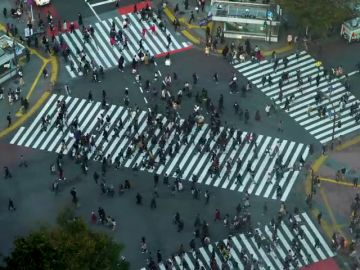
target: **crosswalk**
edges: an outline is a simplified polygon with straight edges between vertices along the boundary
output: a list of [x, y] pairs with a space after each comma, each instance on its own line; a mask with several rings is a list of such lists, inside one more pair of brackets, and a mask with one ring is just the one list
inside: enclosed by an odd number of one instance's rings
[[[149, 52], [150, 56], [154, 56], [163, 54], [169, 51], [174, 51], [186, 48], [191, 47], [191, 43], [186, 41], [181, 41], [180, 38], [175, 36], [167, 29], [162, 32], [159, 26], [160, 19], [155, 16], [153, 22], [144, 21], [139, 19], [139, 15], [132, 13], [118, 17], [109, 18], [100, 22], [93, 23], [94, 35], [89, 42], [84, 42], [84, 38], [80, 29], [75, 29], [74, 33], [68, 32], [60, 34], [70, 50], [69, 60], [74, 64], [74, 69], [68, 64], [64, 66], [72, 78], [82, 75], [81, 68], [81, 57], [79, 57], [78, 52], [84, 50], [88, 62], [93, 63], [106, 69], [114, 67], [118, 65], [118, 61], [121, 55], [125, 58], [125, 63], [131, 63], [134, 56], [138, 54], [139, 42], [142, 38], [144, 50]], [[109, 37], [110, 29], [114, 23], [116, 29], [123, 29], [127, 39], [128, 49], [123, 49], [118, 45], [111, 46]], [[149, 30], [152, 23], [156, 24], [156, 35]], [[127, 17], [130, 23], [124, 30], [123, 28], [124, 22]], [[171, 45], [167, 47], [168, 43], [167, 38], [169, 34], [171, 38]], [[148, 29], [144, 38], [142, 35], [142, 29]]]
[[[283, 108], [287, 99], [292, 99], [289, 110], [285, 110], [293, 119], [307, 130], [312, 135], [323, 144], [332, 140], [334, 126], [334, 138], [345, 135], [360, 129], [360, 121], [356, 122], [355, 116], [351, 114], [350, 109], [351, 105], [357, 102], [356, 97], [350, 93], [339, 79], [335, 78], [330, 80], [324, 76], [324, 70], [322, 66], [318, 67], [316, 64], [317, 61], [304, 51], [298, 53], [287, 57], [289, 61], [286, 69], [283, 59], [279, 60], [278, 68], [274, 71], [273, 66], [274, 64], [269, 60], [258, 62], [249, 61], [241, 63], [235, 63], [233, 67], [261, 91], [276, 102], [277, 106]], [[282, 102], [279, 97], [280, 91], [279, 81], [284, 72], [289, 72], [289, 79], [287, 83], [282, 86]], [[266, 82], [263, 86], [262, 78], [270, 75], [272, 79], [272, 85]], [[318, 103], [316, 102], [317, 90], [319, 90], [324, 98]], [[321, 117], [318, 112], [318, 108], [326, 108], [326, 116]], [[300, 90], [298, 84], [297, 73], [300, 69], [300, 76], [303, 83]], [[319, 73], [320, 78], [318, 87], [315, 81]], [[347, 98], [347, 102], [342, 101]]]
[[[224, 240], [201, 247], [197, 250], [184, 253], [182, 256], [176, 255], [166, 261], [170, 262], [170, 269], [197, 269], [196, 264], [205, 269], [215, 269], [211, 267], [211, 258], [213, 253], [216, 269], [269, 269], [273, 270], [294, 269], [299, 269], [304, 266], [332, 257], [336, 255], [330, 248], [310, 218], [306, 213], [302, 213], [294, 217], [297, 223], [297, 229], [293, 229], [293, 223], [286, 221], [281, 223], [278, 227], [275, 238], [273, 235], [275, 231], [273, 226], [269, 224], [255, 230], [258, 234], [241, 234], [230, 236]], [[165, 270], [165, 266], [163, 262], [158, 265], [158, 269]], [[258, 268], [251, 268], [251, 261], [253, 261], [252, 266], [256, 265], [255, 261], [257, 261]], [[285, 268], [287, 258], [290, 262], [288, 268]], [[303, 233], [299, 235], [300, 228]], [[296, 242], [297, 249], [293, 243]], [[223, 263], [228, 267], [224, 268]], [[140, 270], [146, 270], [145, 267]]]
[[[154, 166], [140, 168], [153, 173], [179, 177], [184, 180], [192, 181], [195, 175], [198, 183], [240, 192], [245, 192], [266, 198], [286, 200], [299, 175], [303, 161], [305, 161], [309, 153], [309, 147], [304, 144], [277, 138], [236, 130], [232, 134], [228, 128], [220, 127], [220, 133], [214, 135], [209, 125], [205, 124], [201, 127], [193, 126], [187, 137], [188, 144], [184, 142], [184, 132], [179, 134], [172, 121], [159, 114], [157, 118], [162, 124], [162, 129], [157, 125], [148, 124], [148, 112], [142, 111], [137, 113], [121, 106], [112, 105], [106, 110], [102, 108], [100, 102], [92, 102], [74, 97], [53, 94], [45, 104], [29, 127], [21, 127], [10, 141], [11, 144], [60, 153], [62, 145], [66, 145], [65, 155], [69, 152], [75, 141], [69, 125], [76, 119], [82, 134], [90, 134], [95, 136], [95, 144], [102, 147], [103, 156], [110, 157], [113, 162], [121, 155], [121, 166], [129, 168], [139, 167], [143, 160], [150, 156], [154, 157]], [[156, 127], [148, 141], [147, 152], [136, 148], [132, 151], [131, 156], [125, 157], [125, 153], [132, 144], [132, 136], [136, 136], [134, 124], [138, 126], [138, 134], [148, 136], [150, 129]], [[67, 122], [62, 131], [55, 126], [58, 101], [65, 101], [67, 109]], [[110, 116], [108, 136], [106, 141], [102, 132], [97, 130], [97, 118], [101, 116]], [[160, 141], [164, 134], [164, 130], [167, 130], [167, 136], [162, 148], [165, 153], [173, 153], [166, 156], [166, 160], [160, 159]], [[218, 159], [218, 168], [217, 173], [213, 174], [209, 170], [213, 164], [212, 159], [215, 154]], [[42, 130], [42, 120], [44, 116], [49, 116], [51, 120], [46, 132]], [[226, 132], [227, 136], [223, 147], [216, 147], [220, 134]], [[123, 126], [118, 135], [114, 137], [116, 123], [122, 119]], [[96, 156], [93, 151], [89, 158], [94, 160]], [[183, 124], [185, 120], [179, 119], [179, 125]], [[152, 138], [156, 141], [154, 145]], [[177, 174], [179, 168], [181, 173]]]

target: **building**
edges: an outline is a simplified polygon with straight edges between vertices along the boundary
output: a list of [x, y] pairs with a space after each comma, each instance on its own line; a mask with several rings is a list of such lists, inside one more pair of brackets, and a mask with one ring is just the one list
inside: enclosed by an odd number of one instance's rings
[[280, 24], [281, 10], [278, 5], [249, 2], [241, 2], [238, 0], [228, 1], [216, 0], [212, 0], [210, 11], [215, 28], [220, 26], [223, 30], [223, 34], [225, 38], [246, 39], [252, 39], [273, 42], [278, 42], [278, 37]]
[[11, 78], [17, 74], [17, 63], [18, 58], [24, 54], [25, 52], [25, 47], [22, 45], [18, 43], [14, 43], [14, 39], [8, 36], [4, 35], [0, 36], [0, 84]]

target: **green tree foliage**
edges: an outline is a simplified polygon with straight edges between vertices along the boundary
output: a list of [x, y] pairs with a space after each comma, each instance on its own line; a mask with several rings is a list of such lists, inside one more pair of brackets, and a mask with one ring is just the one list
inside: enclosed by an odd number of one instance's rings
[[284, 10], [286, 12], [290, 15], [294, 17], [299, 27], [299, 30], [304, 31], [307, 27], [312, 35], [312, 36], [321, 37], [327, 35], [328, 31], [334, 27], [340, 24], [351, 15], [351, 11], [349, 7], [346, 3], [348, 1], [334, 0], [276, 0]]
[[127, 270], [129, 265], [120, 258], [120, 253], [123, 247], [115, 242], [106, 234], [90, 231], [84, 221], [80, 218], [76, 218], [71, 210], [66, 209], [59, 214], [56, 227], [51, 227], [45, 226], [28, 234], [27, 236], [16, 239], [14, 243], [14, 248], [11, 254], [5, 258], [5, 265], [4, 269], [9, 270], [17, 269], [18, 270], [58, 270], [92, 270], [96, 270], [100, 269], [105, 270]]

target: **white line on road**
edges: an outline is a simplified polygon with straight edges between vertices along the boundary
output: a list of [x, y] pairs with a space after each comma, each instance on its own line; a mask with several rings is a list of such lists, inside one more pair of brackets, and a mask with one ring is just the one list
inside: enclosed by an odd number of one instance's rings
[[102, 5], [111, 3], [115, 3], [117, 1], [115, 0], [107, 0], [105, 1], [100, 2], [93, 4], [89, 4], [93, 7], [94, 7]]
[[146, 105], [148, 102], [145, 96], [144, 98]]
[[92, 11], [96, 17], [99, 21], [100, 23], [101, 21], [101, 19], [100, 18], [93, 8], [91, 4], [87, 1], [85, 1], [86, 3]]

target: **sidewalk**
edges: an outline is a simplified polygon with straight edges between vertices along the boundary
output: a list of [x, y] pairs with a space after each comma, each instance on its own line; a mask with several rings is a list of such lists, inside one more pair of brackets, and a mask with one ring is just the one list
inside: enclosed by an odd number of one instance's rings
[[[200, 8], [197, 13], [194, 5], [195, 1], [189, 1], [189, 7], [186, 11], [182, 0], [175, 0], [173, 1], [168, 1], [167, 5], [164, 9], [164, 12], [168, 19], [170, 24], [172, 24], [176, 17], [180, 22], [180, 26], [178, 30], [180, 32], [191, 42], [196, 45], [200, 48], [204, 49], [206, 42], [206, 27], [209, 27], [211, 34], [213, 31], [213, 22], [209, 22], [207, 26], [199, 26], [196, 22], [203, 18], [206, 18], [210, 7], [206, 5], [203, 13]], [[286, 37], [280, 33], [279, 42], [275, 43], [271, 43], [264, 41], [252, 41], [252, 44], [256, 44], [260, 49], [264, 56], [269, 56], [274, 51], [278, 54], [284, 53], [292, 50], [294, 47], [293, 45], [289, 45], [286, 41]], [[228, 39], [225, 44], [221, 44], [215, 53], [221, 54], [223, 46], [228, 45], [232, 42], [238, 43], [244, 42], [244, 40], [240, 40], [236, 39], [232, 40]], [[190, 16], [192, 10], [196, 18], [193, 23], [189, 23]], [[177, 4], [179, 8], [175, 15], [174, 9]]]
[[[20, 100], [10, 104], [7, 96], [10, 88], [13, 90], [19, 87], [19, 81], [17, 76], [16, 76], [2, 84], [4, 88], [4, 99], [0, 101], [0, 109], [2, 116], [0, 119], [0, 138], [5, 136], [17, 129], [28, 119], [33, 115], [36, 111], [46, 100], [50, 94], [50, 90], [57, 80], [59, 67], [56, 56], [51, 56], [46, 58], [33, 49], [28, 48], [31, 55], [28, 64], [25, 60], [21, 58], [19, 60], [20, 65], [23, 70], [25, 84], [21, 88], [21, 94], [20, 96], [27, 99], [29, 103], [29, 107], [26, 113], [21, 110], [21, 105]], [[45, 67], [48, 71], [49, 77], [45, 78], [43, 76], [43, 70]], [[11, 125], [8, 127], [7, 115], [9, 114], [11, 118]], [[0, 30], [4, 30], [4, 26], [0, 25]]]
[[[340, 260], [343, 261], [345, 268], [348, 264], [353, 262], [353, 257], [350, 257], [350, 253], [354, 250], [350, 246], [351, 241], [355, 238], [355, 233], [351, 233], [349, 226], [352, 212], [351, 207], [354, 201], [355, 196], [360, 192], [359, 186], [354, 185], [354, 179], [360, 178], [360, 166], [359, 162], [360, 152], [360, 135], [352, 139], [335, 147], [334, 151], [321, 155], [311, 166], [314, 172], [314, 176], [319, 176], [320, 183], [314, 185], [313, 206], [312, 213], [315, 218], [321, 211], [323, 219], [322, 228], [330, 240], [335, 232], [344, 237], [345, 248], [339, 250]], [[311, 194], [311, 173], [309, 173], [305, 188], [306, 194]], [[360, 246], [358, 245], [353, 253], [357, 258], [360, 254]]]

